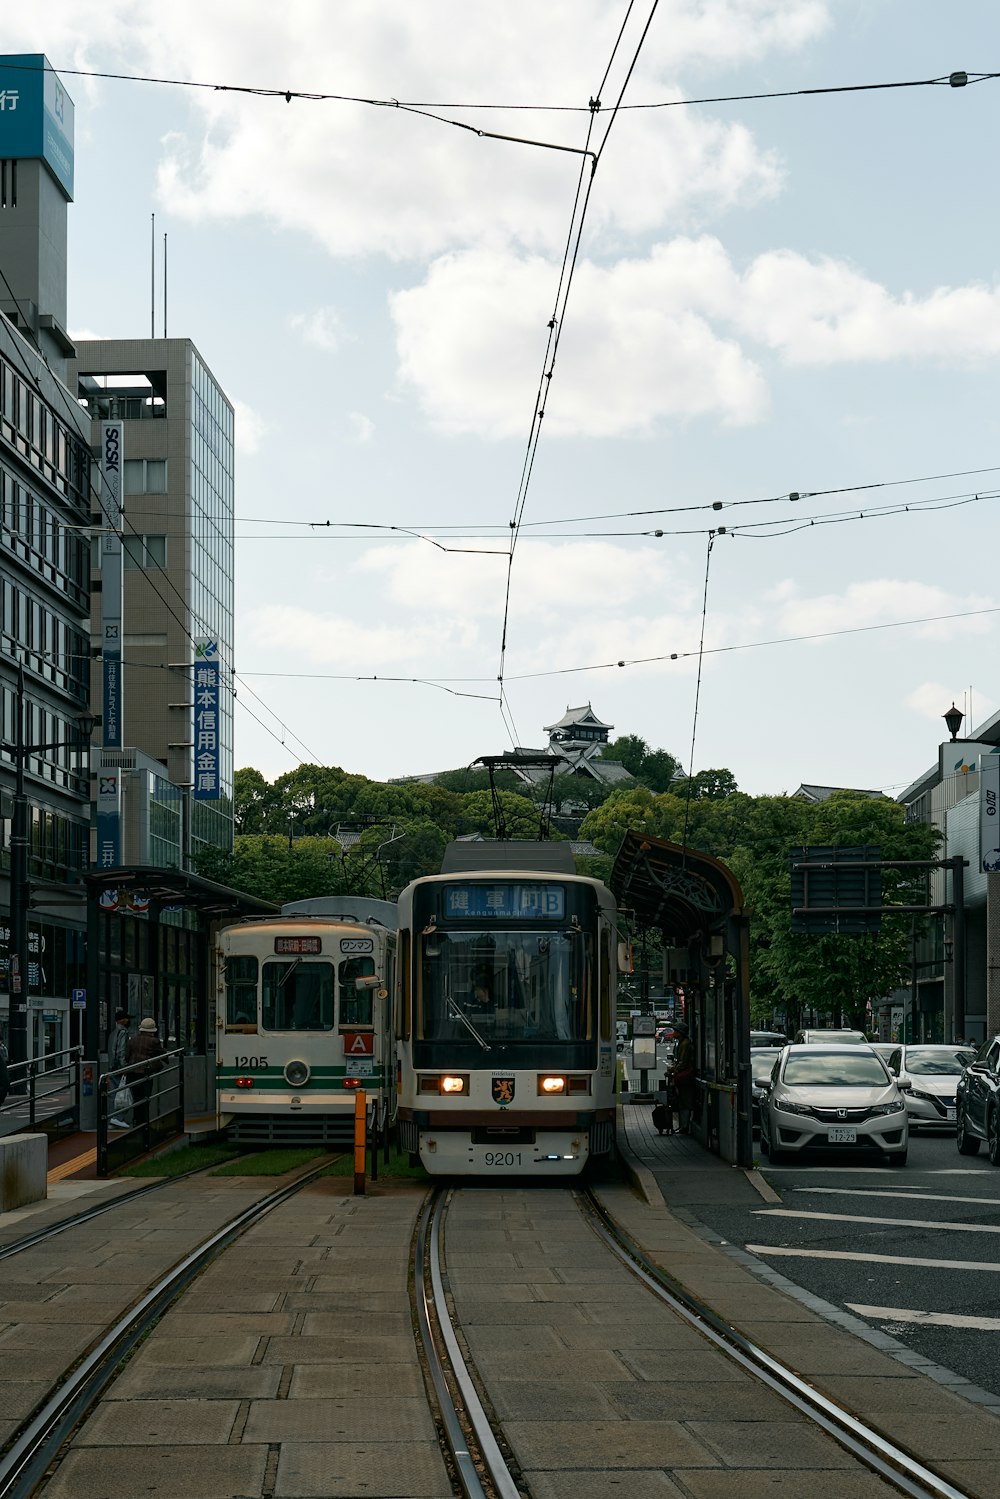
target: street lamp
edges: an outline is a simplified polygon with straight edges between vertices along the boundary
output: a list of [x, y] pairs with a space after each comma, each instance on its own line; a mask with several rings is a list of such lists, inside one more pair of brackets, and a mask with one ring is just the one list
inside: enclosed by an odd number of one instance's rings
[[951, 708], [943, 715], [948, 730], [951, 736], [951, 741], [955, 741], [965, 715], [962, 711], [958, 710], [953, 700]]
[[15, 786], [10, 844], [10, 938], [8, 950], [9, 1036], [9, 1060], [15, 1064], [27, 1061], [28, 971], [29, 848], [28, 805], [24, 782], [26, 760], [30, 755], [63, 747], [82, 748], [89, 743], [96, 720], [89, 712], [78, 715], [81, 731], [81, 740], [61, 740], [38, 744], [25, 744], [24, 721], [25, 702], [23, 662], [18, 662], [15, 700], [15, 740], [13, 745], [4, 744], [3, 749], [14, 758]]

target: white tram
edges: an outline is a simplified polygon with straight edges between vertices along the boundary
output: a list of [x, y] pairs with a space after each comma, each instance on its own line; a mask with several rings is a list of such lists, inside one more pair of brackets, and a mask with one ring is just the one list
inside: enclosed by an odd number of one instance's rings
[[[416, 879], [399, 898], [399, 956], [395, 997], [399, 1142], [433, 1175], [498, 1174], [540, 1177], [579, 1175], [591, 1157], [609, 1155], [614, 1145], [615, 1111], [616, 906], [613, 896], [600, 882], [574, 874], [567, 844], [451, 844], [441, 875]], [[491, 858], [515, 867], [490, 868]], [[552, 854], [565, 848], [564, 865]], [[477, 858], [481, 867], [461, 868]]]
[[374, 899], [340, 896], [290, 903], [276, 916], [249, 920], [221, 928], [216, 939], [217, 1114], [219, 1127], [237, 1142], [347, 1146], [352, 1142], [357, 1090], [364, 1089], [380, 1117], [385, 1103], [394, 1111], [392, 1036], [389, 1021], [396, 932], [396, 904]]

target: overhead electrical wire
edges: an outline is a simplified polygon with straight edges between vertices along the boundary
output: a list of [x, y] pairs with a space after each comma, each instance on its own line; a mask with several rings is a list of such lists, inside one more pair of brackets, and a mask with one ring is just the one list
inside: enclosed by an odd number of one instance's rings
[[[124, 537], [126, 527], [133, 537], [141, 537], [124, 508], [120, 510], [121, 531], [115, 524], [113, 515], [109, 511], [101, 486], [108, 490], [109, 498], [114, 498], [98, 465], [96, 471], [101, 482], [96, 488], [97, 501], [108, 527]], [[170, 615], [180, 627], [192, 648], [196, 648], [196, 641], [184, 618], [177, 611], [153, 581], [152, 576], [153, 569], [141, 569], [145, 581]], [[73, 407], [72, 399], [62, 383], [54, 373], [43, 350], [31, 332], [31, 338], [39, 357], [52, 378], [55, 392], [67, 412], [73, 409], [74, 419], [79, 413], [79, 408]], [[315, 758], [314, 753], [246, 683], [246, 688], [283, 729]], [[35, 372], [23, 357], [19, 357], [20, 368], [46, 405], [49, 399], [43, 390]], [[187, 606], [183, 597], [166, 568], [158, 561], [154, 561], [155, 571], [160, 574], [185, 611]], [[1, 264], [0, 277], [14, 306], [19, 308], [19, 303]], [[240, 680], [232, 661], [224, 664], [230, 675], [229, 690], [235, 700], [236, 694], [231, 682]], [[12, 346], [18, 354], [16, 340]], [[284, 743], [283, 737], [279, 742]]]
[[[286, 101], [347, 103], [415, 113], [443, 109], [521, 113], [584, 114], [588, 106], [525, 103], [521, 102], [411, 100], [323, 91], [307, 91], [278, 86], [248, 85], [93, 69], [50, 66], [46, 69], [6, 61], [5, 68], [31, 72], [50, 71], [61, 76], [136, 83], [220, 93], [235, 93]], [[727, 95], [707, 96], [621, 104], [620, 110], [635, 112], [722, 103], [752, 102], [785, 98], [864, 93], [928, 87], [960, 88], [1000, 78], [997, 71], [957, 70], [930, 77], [857, 84], [825, 85]], [[464, 122], [442, 121], [463, 126]]]
[[[552, 314], [548, 324], [548, 334], [512, 521], [507, 572], [505, 587], [498, 676], [501, 699], [501, 711], [507, 724], [510, 714], [504, 710], [504, 684], [513, 564], [551, 384], [557, 360], [585, 222], [595, 175], [658, 5], [658, 0], [653, 1], [596, 153], [589, 152], [602, 95], [632, 13], [634, 0], [630, 0], [597, 92], [589, 101], [589, 117], [586, 141], [590, 163], [589, 175], [585, 174], [586, 160], [580, 164], [568, 232], [558, 279]], [[516, 731], [511, 733], [512, 745], [517, 745]], [[514, 728], [512, 720], [508, 724], [509, 731]]]

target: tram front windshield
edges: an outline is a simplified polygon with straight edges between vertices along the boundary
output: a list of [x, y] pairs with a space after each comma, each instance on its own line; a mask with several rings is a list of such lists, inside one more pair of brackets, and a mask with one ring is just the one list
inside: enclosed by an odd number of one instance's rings
[[264, 962], [262, 977], [262, 1029], [274, 1031], [301, 1031], [332, 1030], [334, 1023], [334, 968], [331, 962], [303, 961], [301, 957]]
[[[531, 1056], [591, 1047], [595, 1037], [593, 939], [579, 930], [490, 930], [434, 931], [422, 936], [420, 997], [415, 1040], [448, 1044], [448, 1054], [463, 1054], [488, 1064], [488, 1052], [523, 1052], [526, 1065], [532, 1065]], [[588, 1065], [582, 1052], [575, 1065]]]

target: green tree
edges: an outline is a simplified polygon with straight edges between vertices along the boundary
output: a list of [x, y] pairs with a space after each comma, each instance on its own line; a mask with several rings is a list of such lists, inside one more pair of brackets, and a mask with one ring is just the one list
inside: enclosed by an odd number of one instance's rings
[[[304, 837], [293, 840], [290, 848], [288, 838], [266, 835], [242, 835], [236, 839], [232, 855], [216, 849], [203, 849], [196, 862], [197, 873], [260, 899], [279, 905], [290, 901], [345, 893], [347, 886], [343, 869], [329, 839]], [[374, 888], [363, 893], [378, 893]]]
[[642, 764], [649, 752], [650, 748], [647, 741], [638, 735], [631, 734], [621, 736], [605, 745], [601, 757], [619, 762], [634, 776], [638, 777]]
[[233, 802], [234, 830], [237, 835], [264, 832], [275, 800], [274, 791], [261, 772], [252, 768], [244, 768], [236, 771], [234, 777], [234, 795]]

